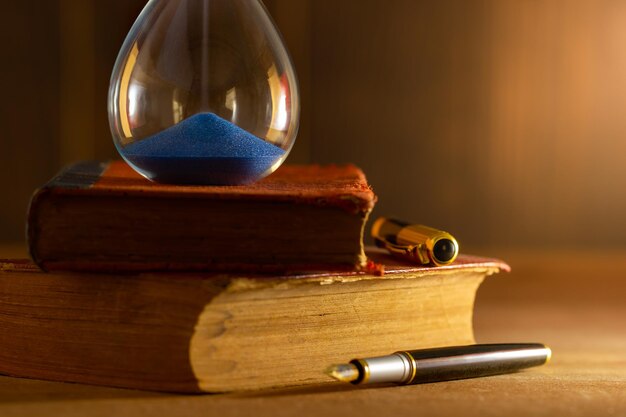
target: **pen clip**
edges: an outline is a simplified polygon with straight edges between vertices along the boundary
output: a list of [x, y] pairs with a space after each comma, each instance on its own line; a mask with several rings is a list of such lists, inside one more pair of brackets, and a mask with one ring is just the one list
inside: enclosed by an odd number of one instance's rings
[[423, 244], [407, 245], [402, 245], [392, 242], [387, 239], [380, 237], [375, 237], [374, 239], [377, 247], [388, 250], [391, 254], [407, 258], [412, 261], [417, 261], [425, 265], [429, 264], [431, 261], [427, 256], [422, 249]]

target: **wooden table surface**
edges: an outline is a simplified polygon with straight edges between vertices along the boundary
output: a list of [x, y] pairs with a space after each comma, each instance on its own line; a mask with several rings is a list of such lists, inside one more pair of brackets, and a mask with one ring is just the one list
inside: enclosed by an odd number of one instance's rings
[[[626, 251], [608, 253], [580, 251], [562, 252], [536, 251], [482, 252], [507, 260], [514, 272], [489, 277], [479, 290], [475, 314], [475, 329], [478, 342], [543, 342], [553, 347], [553, 359], [549, 365], [513, 374], [476, 379], [414, 386], [375, 388], [356, 388], [339, 384], [286, 390], [222, 395], [174, 395], [4, 377], [0, 377], [0, 416], [79, 416], [94, 415], [140, 416], [155, 415], [197, 416], [217, 415], [222, 416], [281, 416], [285, 415], [312, 416], [354, 415], [503, 416], [539, 415], [552, 416], [626, 416]], [[10, 251], [6, 248], [2, 256], [8, 256]]]

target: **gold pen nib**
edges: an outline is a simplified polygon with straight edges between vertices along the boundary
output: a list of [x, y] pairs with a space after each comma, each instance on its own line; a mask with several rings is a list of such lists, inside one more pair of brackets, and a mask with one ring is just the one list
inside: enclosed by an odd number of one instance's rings
[[358, 379], [360, 375], [359, 371], [355, 365], [351, 364], [340, 364], [338, 365], [333, 365], [326, 369], [325, 373], [335, 379], [342, 382], [350, 382], [354, 381]]

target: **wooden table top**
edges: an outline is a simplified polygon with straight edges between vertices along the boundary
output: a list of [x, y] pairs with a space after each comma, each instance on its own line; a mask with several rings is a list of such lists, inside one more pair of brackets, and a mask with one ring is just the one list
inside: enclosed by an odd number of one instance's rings
[[[475, 330], [478, 342], [541, 342], [553, 347], [553, 358], [549, 365], [513, 374], [468, 380], [411, 386], [376, 388], [358, 388], [341, 384], [288, 390], [220, 395], [175, 395], [4, 377], [0, 377], [0, 415], [4, 417], [49, 415], [81, 416], [90, 415], [145, 416], [158, 414], [182, 416], [236, 416], [240, 415], [273, 416], [293, 415], [306, 416], [358, 415], [363, 416], [391, 415], [466, 416], [584, 416], [626, 416], [626, 251], [606, 253], [579, 251], [564, 252], [536, 251], [483, 252], [484, 255], [501, 257], [512, 266], [513, 272], [489, 277], [479, 290], [475, 313]], [[5, 248], [4, 256], [20, 254], [20, 250]]]

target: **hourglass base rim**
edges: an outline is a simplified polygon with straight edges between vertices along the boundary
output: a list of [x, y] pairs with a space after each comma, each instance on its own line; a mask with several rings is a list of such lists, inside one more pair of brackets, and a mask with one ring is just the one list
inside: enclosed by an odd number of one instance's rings
[[280, 159], [273, 157], [195, 157], [191, 158], [183, 157], [143, 157], [123, 155], [131, 167], [151, 181], [169, 184], [192, 185], [214, 185], [221, 186], [250, 184], [270, 174]]

